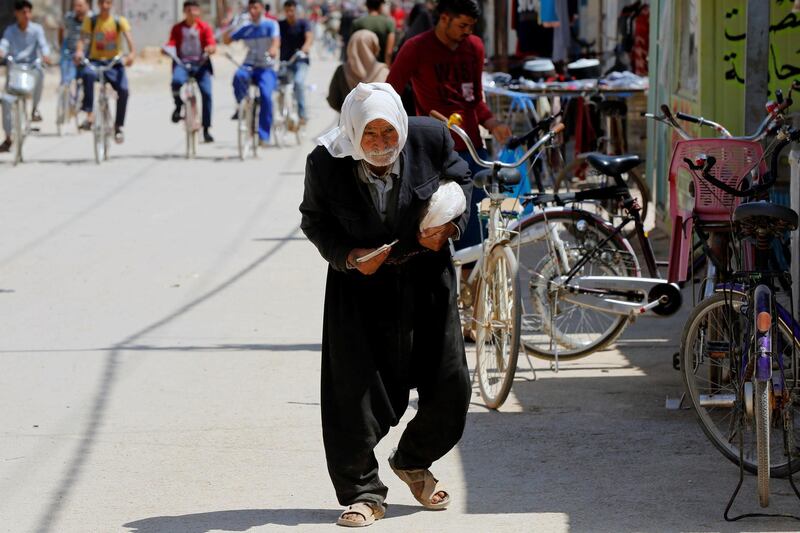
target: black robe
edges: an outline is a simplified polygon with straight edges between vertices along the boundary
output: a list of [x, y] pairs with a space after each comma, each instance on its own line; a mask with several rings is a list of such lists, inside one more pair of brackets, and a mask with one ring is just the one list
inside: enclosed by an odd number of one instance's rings
[[[408, 139], [402, 151], [402, 169], [392, 225], [381, 221], [366, 185], [357, 177], [357, 162], [351, 158], [334, 158], [320, 145], [307, 158], [304, 198], [300, 208], [304, 233], [329, 263], [324, 310], [322, 353], [322, 422], [328, 468], [340, 502], [345, 506], [364, 499], [382, 504], [387, 490], [377, 477], [377, 464], [371, 449], [397, 423], [407, 407], [409, 390], [416, 387], [420, 396], [418, 413], [405, 431], [398, 448], [397, 463], [401, 468], [426, 468], [454, 446], [462, 434], [470, 393], [470, 380], [465, 358], [462, 332], [456, 302], [456, 281], [448, 246], [437, 252], [424, 249], [417, 241], [417, 232], [428, 201], [443, 179], [452, 179], [461, 185], [467, 198], [472, 197], [469, 167], [453, 150], [452, 136], [441, 122], [425, 117], [410, 117]], [[399, 239], [386, 263], [371, 277], [346, 268], [346, 259], [351, 249], [376, 247]], [[469, 207], [455, 222], [463, 233], [469, 217]]]

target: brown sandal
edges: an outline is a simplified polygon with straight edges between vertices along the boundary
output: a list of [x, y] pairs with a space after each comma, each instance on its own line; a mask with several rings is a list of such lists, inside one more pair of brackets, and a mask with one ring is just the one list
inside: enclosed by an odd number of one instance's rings
[[[337, 520], [337, 525], [348, 527], [365, 527], [384, 517], [385, 512], [383, 506], [370, 502], [361, 501], [346, 507]], [[348, 514], [357, 514], [362, 516], [364, 520], [360, 521], [344, 517]]]
[[[444, 510], [450, 503], [450, 496], [446, 489], [439, 482], [428, 469], [415, 469], [403, 470], [396, 468], [394, 464], [395, 450], [389, 458], [388, 461], [393, 472], [403, 481], [409, 486], [415, 499], [426, 508], [432, 510]], [[424, 482], [423, 489], [419, 496], [414, 494], [413, 485], [420, 482]], [[443, 492], [447, 495], [437, 503], [431, 502], [432, 497], [439, 492]]]

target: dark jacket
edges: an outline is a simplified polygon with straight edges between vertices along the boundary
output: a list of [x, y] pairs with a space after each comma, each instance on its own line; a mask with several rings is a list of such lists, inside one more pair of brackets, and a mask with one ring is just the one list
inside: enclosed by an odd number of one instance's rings
[[[453, 150], [454, 143], [446, 127], [439, 121], [425, 117], [409, 117], [408, 139], [402, 151], [402, 175], [399, 181], [399, 194], [394, 227], [388, 227], [382, 222], [371, 200], [367, 186], [358, 179], [356, 172], [358, 162], [351, 158], [333, 158], [324, 146], [318, 146], [307, 158], [304, 199], [300, 207], [302, 215], [302, 230], [335, 270], [357, 277], [362, 274], [346, 270], [346, 257], [353, 248], [377, 247], [397, 239], [401, 240], [392, 250], [392, 256], [400, 256], [422, 249], [416, 238], [421, 218], [428, 201], [443, 179], [453, 179], [462, 186], [466, 198], [470, 199], [472, 186], [468, 166]], [[469, 217], [470, 205], [467, 210], [456, 222], [463, 233]]]

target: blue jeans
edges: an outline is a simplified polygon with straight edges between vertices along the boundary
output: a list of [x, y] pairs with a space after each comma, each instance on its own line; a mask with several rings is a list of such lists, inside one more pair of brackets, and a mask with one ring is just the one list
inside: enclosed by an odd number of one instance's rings
[[[118, 64], [113, 68], [105, 73], [105, 79], [117, 94], [117, 101], [115, 127], [122, 127], [124, 124], [129, 93], [128, 82], [124, 65]], [[90, 68], [84, 68], [81, 75], [84, 85], [84, 99], [82, 109], [85, 112], [92, 112], [94, 100], [95, 83], [98, 77], [94, 70]], [[96, 65], [105, 63], [101, 61], [91, 61]]]
[[77, 77], [77, 67], [74, 62], [73, 57], [74, 51], [70, 51], [66, 49], [62, 48], [60, 58], [60, 62], [61, 84], [68, 84]]
[[[202, 101], [202, 124], [203, 128], [208, 128], [211, 126], [212, 106], [212, 78], [209, 65], [205, 64], [192, 73], [192, 77], [197, 81]], [[183, 66], [174, 65], [171, 85], [172, 91], [176, 106], [181, 106], [182, 102], [180, 92], [182, 86], [188, 82], [189, 74]]]
[[309, 67], [308, 63], [300, 61], [296, 61], [291, 68], [294, 79], [294, 95], [298, 105], [298, 112], [301, 119], [307, 119], [307, 116], [305, 100], [305, 82]]
[[[459, 240], [454, 243], [454, 247], [458, 250], [481, 243], [481, 228], [478, 209], [474, 206], [487, 196], [484, 190], [481, 188], [474, 187], [472, 191], [472, 198], [468, 200], [470, 211], [470, 217], [466, 229]], [[459, 156], [468, 163], [472, 176], [485, 168], [476, 164], [468, 150], [458, 151]], [[489, 161], [489, 155], [486, 149], [478, 148], [477, 152], [480, 158]]]
[[273, 69], [255, 68], [240, 67], [236, 72], [234, 76], [233, 83], [234, 92], [237, 103], [241, 101], [247, 95], [250, 84], [253, 83], [257, 85], [259, 89], [261, 98], [260, 104], [259, 127], [259, 138], [264, 141], [269, 141], [272, 118], [272, 94], [275, 89], [277, 80], [277, 75]]

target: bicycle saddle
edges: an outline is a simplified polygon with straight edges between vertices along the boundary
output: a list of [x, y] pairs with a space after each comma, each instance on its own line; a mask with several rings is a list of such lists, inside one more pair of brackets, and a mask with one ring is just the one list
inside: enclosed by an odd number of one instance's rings
[[734, 210], [733, 220], [745, 236], [762, 236], [777, 235], [787, 231], [792, 231], [798, 228], [798, 214], [790, 208], [764, 201], [759, 201], [741, 204]]
[[637, 155], [608, 156], [601, 154], [593, 153], [586, 156], [586, 161], [595, 169], [602, 174], [610, 176], [618, 176], [627, 172], [637, 166], [642, 162], [641, 158]]
[[[498, 173], [497, 183], [501, 185], [515, 185], [520, 183], [522, 177], [520, 171], [517, 169], [510, 169], [502, 168]], [[486, 169], [480, 171], [473, 176], [473, 184], [478, 187], [483, 187], [492, 182], [492, 169]]]

